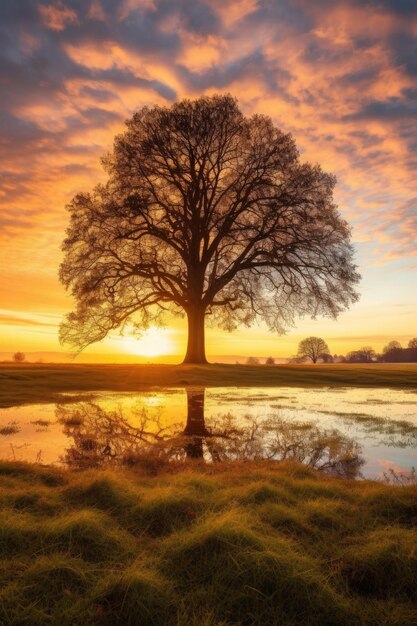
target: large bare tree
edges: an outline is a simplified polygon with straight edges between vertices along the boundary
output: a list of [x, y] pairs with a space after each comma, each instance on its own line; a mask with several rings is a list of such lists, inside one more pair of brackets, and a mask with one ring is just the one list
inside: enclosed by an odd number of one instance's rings
[[301, 162], [293, 138], [275, 127], [270, 118], [260, 115], [244, 118], [232, 96], [216, 96], [182, 101], [169, 107], [142, 108], [127, 122], [127, 131], [115, 138], [113, 152], [103, 159], [109, 181], [90, 192], [78, 194], [70, 204], [71, 221], [63, 247], [66, 254], [59, 274], [64, 285], [72, 290], [78, 306], [61, 325], [61, 339], [79, 349], [102, 339], [111, 331], [132, 320], [139, 328], [158, 321], [163, 313], [186, 314], [188, 322], [188, 343], [185, 362], [205, 363], [205, 318], [230, 331], [240, 324], [250, 325], [256, 318], [265, 320], [272, 331], [283, 332], [296, 315], [329, 315], [334, 317], [357, 299], [355, 285], [359, 279], [352, 257], [349, 227], [339, 214], [333, 200], [334, 176], [324, 173], [319, 166]]

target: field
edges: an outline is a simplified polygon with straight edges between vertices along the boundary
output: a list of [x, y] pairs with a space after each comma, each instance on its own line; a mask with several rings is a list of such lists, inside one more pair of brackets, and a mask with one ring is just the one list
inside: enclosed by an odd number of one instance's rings
[[60, 394], [93, 391], [134, 391], [155, 386], [164, 387], [175, 387], [199, 385], [224, 387], [230, 386], [351, 386], [417, 388], [417, 364], [387, 364], [353, 365], [341, 364], [256, 366], [215, 364], [203, 366], [181, 365], [132, 365], [24, 364], [18, 365], [0, 364], [0, 407], [29, 403], [53, 402], [60, 399]]
[[137, 469], [115, 473], [93, 471], [81, 473], [14, 463], [0, 463], [0, 493], [1, 515], [0, 624], [5, 625], [148, 625], [181, 626], [272, 625], [408, 625], [417, 623], [417, 486], [396, 487], [374, 482], [344, 481], [326, 477], [301, 465], [264, 463], [205, 466], [198, 464], [176, 473], [175, 467], [154, 476], [139, 474]]
[[[145, 459], [135, 465], [116, 469], [79, 471], [13, 462], [0, 462], [0, 624], [36, 626], [52, 625], [69, 626], [271, 626], [310, 625], [407, 626], [417, 623], [417, 484], [391, 485], [380, 482], [341, 480], [292, 462], [242, 461], [206, 464], [200, 461], [162, 463], [156, 459]], [[0, 406], [62, 401], [62, 395], [101, 391], [138, 391], [152, 387], [217, 386], [280, 387], [349, 386], [417, 389], [417, 365], [233, 366], [229, 365], [189, 366], [4, 364], [0, 366]]]

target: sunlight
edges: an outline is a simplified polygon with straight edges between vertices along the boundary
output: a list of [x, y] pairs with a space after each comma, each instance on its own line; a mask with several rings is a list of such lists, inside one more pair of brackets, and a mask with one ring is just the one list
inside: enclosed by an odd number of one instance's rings
[[174, 349], [174, 345], [172, 340], [169, 335], [169, 332], [163, 329], [155, 327], [150, 327], [139, 339], [131, 335], [123, 338], [123, 345], [126, 351], [133, 354], [152, 357], [173, 353]]

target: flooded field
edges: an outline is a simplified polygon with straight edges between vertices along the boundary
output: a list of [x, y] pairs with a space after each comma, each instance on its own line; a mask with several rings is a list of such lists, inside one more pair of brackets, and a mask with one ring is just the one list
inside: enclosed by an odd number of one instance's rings
[[18, 460], [77, 467], [103, 466], [118, 463], [133, 463], [139, 460], [182, 461], [199, 458], [209, 462], [249, 459], [295, 459], [315, 468], [342, 476], [379, 478], [391, 469], [408, 474], [417, 464], [417, 391], [380, 388], [237, 388], [210, 388], [196, 387], [155, 390], [138, 393], [106, 393], [77, 395], [75, 401], [68, 394], [57, 404], [30, 405], [0, 409], [0, 459], [5, 460]]

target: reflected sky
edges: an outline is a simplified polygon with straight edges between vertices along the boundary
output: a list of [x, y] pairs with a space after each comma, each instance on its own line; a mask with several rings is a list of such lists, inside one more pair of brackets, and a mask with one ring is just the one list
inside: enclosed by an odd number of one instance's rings
[[227, 388], [195, 389], [181, 389], [156, 390], [139, 393], [98, 394], [83, 401], [71, 402], [71, 397], [67, 395], [63, 404], [31, 405], [0, 410], [0, 458], [59, 464], [99, 464], [116, 461], [157, 450], [169, 460], [183, 461], [192, 458], [201, 458], [208, 462], [248, 458], [295, 458], [314, 467], [343, 475], [360, 474], [366, 477], [379, 477], [390, 468], [406, 472], [417, 465], [417, 392], [383, 389]]

